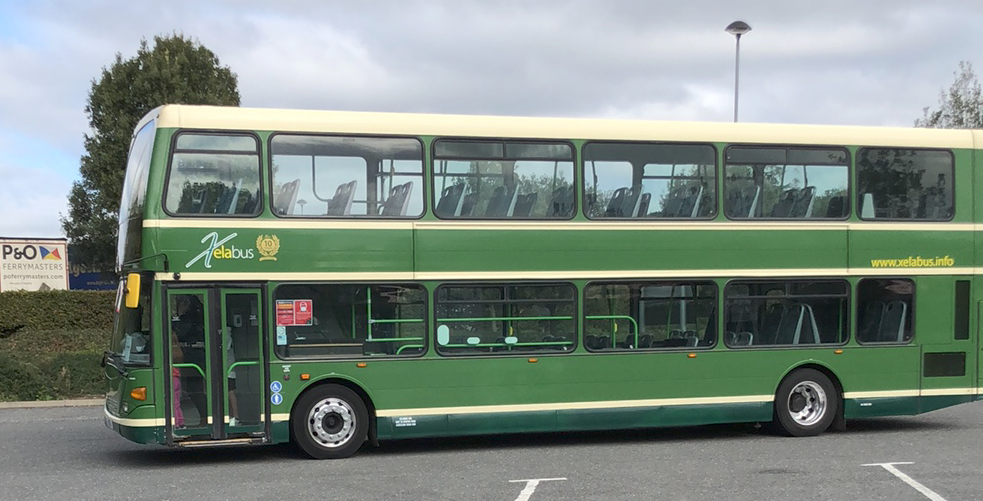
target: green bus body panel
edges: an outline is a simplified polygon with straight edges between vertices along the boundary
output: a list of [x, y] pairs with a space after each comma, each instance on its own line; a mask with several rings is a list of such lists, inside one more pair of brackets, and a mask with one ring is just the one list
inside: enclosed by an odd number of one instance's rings
[[[269, 229], [160, 229], [158, 239], [159, 251], [167, 254], [172, 264], [171, 272], [247, 273], [297, 273], [312, 272], [333, 273], [372, 272], [405, 272], [413, 270], [413, 242], [411, 230], [293, 230], [275, 229], [275, 225]], [[279, 248], [273, 259], [264, 259], [257, 248], [257, 238], [269, 235], [275, 235], [279, 241]], [[216, 233], [218, 242], [235, 234], [231, 239], [209, 253], [208, 235]], [[203, 253], [211, 254], [210, 260], [205, 256], [191, 263]]]
[[[128, 368], [128, 376], [123, 376], [107, 381], [109, 388], [104, 412], [109, 415], [107, 423], [111, 428], [130, 440], [140, 443], [165, 443], [164, 427], [158, 426], [132, 426], [111, 421], [113, 417], [126, 423], [135, 420], [146, 422], [156, 422], [163, 419], [163, 407], [157, 405], [157, 396], [162, 394], [162, 389], [154, 385], [161, 379], [154, 377], [156, 372], [153, 368]], [[133, 399], [130, 395], [131, 390], [140, 387], [147, 387], [147, 401], [140, 401]], [[124, 408], [129, 410], [124, 412]]]
[[[974, 250], [971, 243], [973, 236], [973, 231], [920, 231], [902, 230], [888, 231], [866, 230], [851, 230], [849, 234], [850, 248], [850, 267], [861, 269], [872, 268], [872, 261], [889, 259], [904, 260], [909, 259], [910, 265], [897, 267], [936, 269], [944, 270], [948, 267], [970, 268], [974, 266]], [[930, 259], [937, 260], [950, 258], [952, 264], [930, 266], [926, 264]], [[875, 268], [882, 272], [890, 267]], [[909, 273], [906, 269], [902, 274]]]
[[685, 426], [737, 422], [769, 421], [772, 411], [770, 403], [753, 404], [693, 405], [640, 408], [566, 411], [546, 411], [515, 413], [488, 413], [428, 416], [413, 418], [411, 422], [401, 418], [377, 418], [378, 439], [399, 439], [436, 436], [454, 436], [511, 433], [606, 430], [657, 427]]
[[[548, 236], [541, 231], [435, 230], [320, 230], [277, 229], [273, 225], [268, 229], [211, 230], [207, 229], [160, 229], [159, 251], [168, 254], [174, 272], [251, 273], [412, 273], [550, 271], [573, 271], [596, 272], [620, 270], [703, 270], [707, 262], [714, 262], [712, 269], [787, 269], [790, 275], [797, 268], [825, 268], [840, 270], [847, 266], [846, 231], [748, 231], [720, 232], [713, 246], [705, 246], [706, 236], [703, 232], [687, 230], [608, 230], [600, 233], [603, 238], [584, 238], [592, 233], [586, 230], [548, 230]], [[280, 247], [275, 260], [263, 260], [255, 245], [258, 237], [273, 234], [278, 238]], [[210, 247], [201, 240], [214, 231], [219, 241], [231, 235], [235, 236], [213, 252], [211, 259], [193, 260]]]
[[707, 232], [654, 227], [648, 230], [633, 229], [617, 230], [617, 223], [608, 223], [609, 229], [602, 231], [554, 229], [541, 231], [421, 230], [416, 234], [417, 271], [452, 272], [496, 271], [585, 271], [741, 269], [758, 268], [776, 269], [819, 268], [844, 269], [847, 261], [846, 231], [785, 231], [779, 230], [757, 231], [715, 231], [712, 245], [707, 245]]
[[145, 444], [165, 444], [164, 434], [164, 427], [141, 427], [121, 425], [117, 423], [112, 422], [108, 424], [112, 430], [118, 433], [125, 438], [136, 443]]

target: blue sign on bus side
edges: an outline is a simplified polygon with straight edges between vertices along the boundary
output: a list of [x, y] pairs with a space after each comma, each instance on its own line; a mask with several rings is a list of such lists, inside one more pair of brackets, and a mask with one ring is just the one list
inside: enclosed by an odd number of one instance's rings
[[274, 405], [278, 405], [282, 403], [283, 399], [282, 395], [279, 393], [273, 393], [271, 397], [271, 401]]
[[273, 381], [270, 385], [270, 389], [273, 393], [277, 393], [281, 391], [282, 389], [282, 384], [278, 381]]

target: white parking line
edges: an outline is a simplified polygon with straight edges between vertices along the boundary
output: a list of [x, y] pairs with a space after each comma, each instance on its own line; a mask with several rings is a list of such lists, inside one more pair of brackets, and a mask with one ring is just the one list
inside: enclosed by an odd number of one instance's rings
[[893, 474], [912, 487], [919, 491], [929, 499], [933, 501], [946, 501], [945, 499], [930, 489], [916, 481], [907, 475], [898, 470], [894, 465], [899, 465], [914, 464], [911, 462], [894, 462], [890, 463], [881, 463], [865, 464], [861, 466], [880, 466]]
[[540, 482], [553, 481], [564, 481], [568, 479], [564, 478], [542, 478], [540, 479], [510, 480], [509, 482], [512, 483], [525, 482], [526, 484], [524, 488], [516, 499], [516, 501], [528, 501]]

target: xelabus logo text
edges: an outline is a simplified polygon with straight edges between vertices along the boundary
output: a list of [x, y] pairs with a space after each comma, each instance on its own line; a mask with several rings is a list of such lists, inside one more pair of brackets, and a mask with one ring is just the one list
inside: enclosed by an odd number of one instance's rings
[[239, 248], [231, 244], [227, 246], [225, 244], [237, 236], [237, 233], [233, 233], [220, 240], [217, 232], [211, 232], [201, 239], [201, 243], [207, 244], [207, 248], [186, 264], [185, 267], [189, 268], [200, 260], [204, 260], [203, 263], [205, 268], [211, 268], [211, 259], [251, 259], [255, 256], [253, 249], [248, 249]]

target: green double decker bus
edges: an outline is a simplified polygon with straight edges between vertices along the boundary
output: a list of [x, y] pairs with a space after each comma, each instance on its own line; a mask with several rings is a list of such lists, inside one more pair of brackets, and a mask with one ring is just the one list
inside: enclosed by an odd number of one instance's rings
[[981, 399], [980, 317], [983, 306], [983, 204], [974, 203], [983, 181], [974, 171], [983, 149], [983, 131], [888, 128], [691, 123], [274, 110], [170, 105], [154, 109], [136, 126], [121, 200], [118, 254], [120, 281], [113, 341], [103, 361], [108, 379], [105, 424], [131, 441], [187, 447], [294, 442], [312, 458], [347, 458], [368, 441], [456, 435], [614, 429], [768, 421], [784, 435], [807, 436], [846, 426], [846, 419], [917, 414]]

